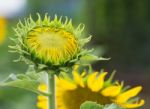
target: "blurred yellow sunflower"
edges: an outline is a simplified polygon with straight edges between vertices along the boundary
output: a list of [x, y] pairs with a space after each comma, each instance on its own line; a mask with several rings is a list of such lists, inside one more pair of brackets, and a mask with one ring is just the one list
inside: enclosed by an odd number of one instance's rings
[[[91, 101], [96, 102], [102, 105], [108, 104], [115, 103], [122, 107], [127, 109], [130, 108], [137, 108], [143, 105], [145, 101], [143, 99], [139, 100], [140, 99], [134, 99], [138, 93], [143, 89], [141, 88], [143, 87], [139, 86], [129, 89], [123, 86], [123, 82], [120, 83], [117, 81], [112, 82], [113, 75], [111, 75], [106, 81], [105, 78], [106, 74], [107, 76], [107, 72], [101, 72], [103, 73], [96, 72], [90, 73], [92, 74], [86, 74], [88, 73], [84, 71], [83, 73], [79, 74], [79, 73], [76, 67], [72, 72], [72, 76], [71, 78], [68, 74], [64, 73], [64, 75], [56, 78], [56, 93], [57, 109], [79, 109], [81, 104], [86, 101]], [[38, 104], [43, 104], [43, 106], [45, 102], [48, 102], [47, 99], [43, 99], [43, 101], [42, 102], [38, 102]], [[47, 107], [43, 108], [42, 108], [38, 105], [39, 108], [44, 109], [48, 109]]]
[[[39, 95], [38, 97], [38, 101], [37, 106], [41, 109], [49, 109], [48, 98], [47, 96]], [[45, 92], [48, 92], [48, 88], [46, 84], [40, 84], [38, 88], [39, 91], [47, 93]]]
[[2, 17], [0, 17], [0, 43], [1, 45], [3, 41], [4, 41], [6, 33], [6, 19]]

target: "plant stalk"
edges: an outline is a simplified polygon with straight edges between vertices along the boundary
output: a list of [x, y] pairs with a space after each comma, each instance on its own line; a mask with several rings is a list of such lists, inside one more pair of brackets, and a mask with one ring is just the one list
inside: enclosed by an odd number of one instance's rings
[[49, 77], [48, 82], [49, 80], [48, 85], [48, 89], [51, 94], [50, 93], [49, 100], [49, 109], [56, 109], [55, 100], [55, 81], [54, 74], [48, 74], [48, 79]]

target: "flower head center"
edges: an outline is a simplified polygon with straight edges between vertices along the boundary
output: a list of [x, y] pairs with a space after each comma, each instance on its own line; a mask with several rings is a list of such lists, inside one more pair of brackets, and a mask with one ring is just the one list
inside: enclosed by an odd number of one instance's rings
[[74, 57], [78, 50], [78, 45], [77, 40], [74, 36], [74, 35], [64, 30], [60, 29], [53, 28], [47, 27], [43, 27], [41, 28], [36, 28], [29, 32], [27, 38], [27, 44], [29, 47], [31, 52], [34, 52], [36, 54], [37, 58], [42, 59], [46, 59], [46, 61], [54, 64], [58, 65], [63, 62], [65, 63], [66, 62], [72, 58]]
[[[67, 105], [66, 109], [79, 109], [81, 104], [85, 102], [86, 101], [91, 101], [96, 102], [103, 105], [111, 103], [111, 101], [109, 97], [105, 97], [103, 96], [98, 92], [93, 92], [87, 88], [83, 88], [79, 87], [75, 90], [65, 91], [64, 92], [62, 95], [62, 99], [64, 100], [60, 101], [64, 103], [62, 104], [65, 104], [66, 107]], [[60, 102], [59, 99], [58, 102]]]
[[62, 46], [63, 44], [67, 43], [66, 40], [66, 38], [62, 36], [61, 35], [61, 34], [53, 32], [52, 31], [50, 35], [49, 32], [42, 32], [38, 34], [37, 38], [39, 39], [40, 43], [43, 47], [50, 48], [54, 48], [52, 47], [58, 48]]

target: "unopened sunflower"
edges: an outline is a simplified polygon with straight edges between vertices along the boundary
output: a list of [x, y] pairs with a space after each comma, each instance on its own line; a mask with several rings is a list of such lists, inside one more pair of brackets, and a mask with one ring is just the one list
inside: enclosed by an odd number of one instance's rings
[[44, 65], [51, 69], [53, 68], [57, 69], [56, 67], [60, 66], [64, 67], [69, 66], [71, 66], [81, 58], [86, 55], [91, 51], [89, 50], [83, 49], [83, 47], [86, 43], [90, 41], [91, 37], [83, 38], [82, 36], [82, 32], [84, 28], [84, 24], [79, 24], [76, 29], [72, 24], [72, 20], [70, 20], [66, 17], [63, 21], [61, 16], [59, 19], [56, 15], [54, 19], [55, 20], [51, 20], [49, 16], [46, 14], [43, 20], [41, 18], [39, 14], [38, 15], [38, 19], [39, 20], [35, 21], [30, 17], [26, 19], [24, 24], [20, 21], [17, 26], [15, 30], [17, 38], [16, 36], [15, 40], [13, 37], [12, 39], [15, 43], [17, 45], [13, 46], [9, 46], [14, 50], [11, 52], [16, 52], [20, 54], [20, 56], [19, 60], [27, 62], [31, 62], [36, 64], [37, 65]]
[[[74, 70], [72, 73], [73, 76], [71, 78], [68, 74], [64, 73], [65, 75], [56, 78], [56, 93], [57, 109], [79, 109], [81, 104], [85, 102], [86, 101], [91, 101], [96, 102], [99, 104], [104, 105], [114, 103], [118, 104], [119, 106], [124, 108], [127, 109], [132, 108], [137, 108], [143, 105], [145, 101], [143, 99], [139, 100], [135, 99], [135, 98], [137, 95], [142, 89], [141, 85], [130, 89], [126, 89], [126, 87], [124, 87], [123, 82], [120, 83], [117, 81], [112, 82], [113, 75], [111, 76], [106, 80], [105, 79], [107, 72], [101, 72], [103, 73], [96, 72], [90, 73], [92, 74], [87, 74], [85, 71], [80, 75], [77, 69], [74, 69]], [[44, 105], [47, 100], [45, 99], [44, 98], [42, 102], [38, 102], [38, 104]], [[41, 106], [37, 106], [41, 109], [48, 109], [48, 107], [42, 108], [39, 107]]]

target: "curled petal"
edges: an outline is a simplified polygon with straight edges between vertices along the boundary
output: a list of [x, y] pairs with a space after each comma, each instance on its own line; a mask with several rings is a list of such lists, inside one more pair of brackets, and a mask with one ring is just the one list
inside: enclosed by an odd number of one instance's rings
[[125, 92], [124, 92], [121, 94], [117, 96], [116, 101], [120, 103], [124, 103], [128, 101], [128, 99], [129, 99], [137, 95], [142, 89], [142, 87], [141, 86], [137, 86], [137, 87], [131, 89]]
[[120, 106], [122, 106], [123, 108], [127, 108], [130, 109], [128, 108], [134, 109], [132, 108], [137, 108], [144, 105], [145, 101], [143, 99], [138, 102], [134, 103], [130, 103], [120, 104]]
[[117, 96], [120, 92], [121, 90], [121, 86], [110, 86], [108, 87], [103, 90], [101, 91], [103, 92], [101, 92], [103, 96], [108, 96], [106, 97], [110, 96], [108, 97], [113, 97]]
[[93, 91], [96, 92], [100, 91], [102, 88], [104, 83], [104, 79], [107, 74], [107, 72], [104, 72], [102, 73], [97, 77], [98, 72], [96, 72], [90, 75], [89, 76], [87, 82], [88, 87]]
[[77, 87], [78, 86], [74, 83], [70, 81], [59, 78], [59, 81], [57, 78], [57, 82], [59, 82], [56, 84], [64, 84], [60, 86], [63, 88], [61, 89], [68, 90], [75, 90]]
[[79, 76], [79, 73], [75, 71], [73, 73], [74, 81], [79, 85], [82, 87], [84, 87], [84, 85], [83, 78], [82, 78], [80, 74]]

